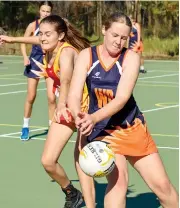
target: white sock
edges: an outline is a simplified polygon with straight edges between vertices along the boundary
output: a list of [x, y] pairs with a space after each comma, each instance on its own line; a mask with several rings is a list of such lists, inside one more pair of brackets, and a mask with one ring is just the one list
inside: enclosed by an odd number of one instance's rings
[[29, 124], [30, 118], [24, 118], [23, 128], [28, 128], [29, 126]]
[[144, 70], [144, 66], [142, 64], [140, 67], [141, 70]]
[[52, 120], [49, 120], [49, 126], [51, 126]]

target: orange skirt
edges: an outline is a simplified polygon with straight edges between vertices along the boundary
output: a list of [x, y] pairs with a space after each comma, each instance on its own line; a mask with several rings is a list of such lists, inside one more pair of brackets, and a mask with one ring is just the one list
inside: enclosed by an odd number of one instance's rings
[[146, 123], [144, 126], [142, 123], [140, 119], [135, 119], [135, 124], [125, 129], [123, 129], [119, 127], [116, 128], [116, 130], [109, 130], [105, 129], [105, 131], [110, 135], [98, 137], [94, 140], [98, 140], [103, 141], [109, 143], [109, 147], [113, 150], [115, 154], [119, 154], [129, 156], [143, 156], [158, 152], [156, 145], [151, 136], [147, 128]]

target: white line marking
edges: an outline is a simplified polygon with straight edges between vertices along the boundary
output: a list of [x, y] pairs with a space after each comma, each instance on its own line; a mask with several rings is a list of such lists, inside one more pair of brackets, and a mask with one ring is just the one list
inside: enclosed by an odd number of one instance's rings
[[[28, 83], [26, 82], [22, 83], [20, 83], [10, 84], [0, 85], [0, 87], [4, 87], [13, 86], [24, 85]], [[38, 82], [40, 83], [44, 82], [46, 81], [42, 80], [40, 81]]]
[[170, 82], [156, 81], [141, 81], [138, 83], [155, 83], [164, 84], [162, 83], [169, 84], [180, 84], [177, 82]]
[[[4, 95], [15, 94], [27, 92], [27, 90], [22, 90], [24, 91], [16, 91], [12, 92], [0, 93], [0, 95]], [[43, 89], [37, 89], [37, 91], [43, 91], [47, 89], [45, 88], [41, 88]]]
[[180, 62], [177, 60], [145, 60], [145, 62], [165, 62], [163, 63], [171, 62], [169, 63], [174, 62]]
[[172, 108], [179, 107], [179, 105], [171, 105], [173, 106], [168, 106], [160, 108], [151, 109], [142, 111], [143, 113], [148, 112], [156, 111], [166, 109]]
[[[20, 134], [22, 132], [12, 132], [14, 133], [2, 134], [1, 133], [0, 137], [5, 137], [17, 134]], [[46, 128], [40, 128], [31, 130], [29, 131], [32, 132], [48, 129]], [[19, 137], [18, 136], [18, 138], [19, 138]]]
[[0, 67], [1, 72], [3, 70], [7, 70], [9, 68], [7, 67]]
[[150, 77], [142, 77], [137, 79], [139, 80], [142, 79], [140, 80], [145, 79], [149, 79], [158, 78], [167, 77], [179, 75], [179, 74], [176, 73], [176, 74], [162, 75]]
[[178, 69], [175, 71], [161, 70], [157, 70], [153, 68], [153, 70], [147, 70], [147, 73], [152, 72], [159, 72], [172, 73], [177, 73], [178, 71]]
[[18, 73], [20, 74], [6, 74], [0, 75], [0, 77], [4, 77], [5, 75], [5, 77], [10, 76], [16, 76], [23, 75], [23, 73]]
[[166, 149], [179, 150], [179, 148], [175, 147], [162, 147], [156, 146], [160, 149]]
[[[175, 150], [179, 150], [179, 148], [175, 147], [168, 147], [156, 146], [160, 149], [166, 149]], [[37, 140], [44, 141], [47, 139], [43, 138], [33, 137], [29, 140]], [[15, 136], [17, 137], [13, 136], [1, 136], [0, 134], [0, 137], [3, 137], [17, 139], [15, 138], [19, 139], [19, 137]], [[74, 143], [77, 141], [71, 140], [67, 141], [70, 143]]]
[[11, 64], [16, 64], [23, 63], [23, 61], [21, 60], [13, 60], [9, 61], [9, 59], [6, 63], [6, 65]]

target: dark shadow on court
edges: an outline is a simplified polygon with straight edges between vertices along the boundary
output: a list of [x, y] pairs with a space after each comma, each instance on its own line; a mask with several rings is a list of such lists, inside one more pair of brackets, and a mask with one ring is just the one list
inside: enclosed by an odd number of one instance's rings
[[[160, 208], [160, 204], [158, 199], [157, 199], [156, 195], [150, 192], [148, 193], [138, 194], [137, 196], [133, 196], [133, 197], [128, 196], [129, 194], [135, 192], [135, 191], [132, 186], [129, 186], [128, 189], [126, 201], [126, 208]], [[96, 196], [96, 201], [97, 203], [96, 208], [104, 208], [104, 204], [103, 206], [104, 201], [104, 197], [107, 184], [105, 183], [99, 183], [96, 181], [95, 180]], [[78, 180], [72, 180], [72, 182], [78, 182]], [[117, 192], [117, 196], [118, 198], [118, 194]], [[81, 205], [84, 206], [86, 205]]]
[[29, 137], [31, 139], [35, 137], [37, 137], [44, 136], [48, 134], [48, 129], [47, 129], [45, 130], [44, 131], [44, 132], [37, 134], [39, 133], [34, 134]]

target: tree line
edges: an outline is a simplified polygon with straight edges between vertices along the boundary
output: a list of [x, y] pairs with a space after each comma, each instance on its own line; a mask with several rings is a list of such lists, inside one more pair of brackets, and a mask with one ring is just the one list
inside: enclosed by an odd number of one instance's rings
[[[142, 26], [144, 37], [155, 36], [162, 38], [166, 38], [172, 36], [178, 36], [179, 26], [179, 1], [141, 1], [135, 0], [133, 1], [53, 1], [53, 7], [54, 5], [53, 13], [58, 14], [63, 17], [65, 17], [78, 28], [84, 35], [89, 36], [95, 35], [99, 37], [101, 33], [101, 27], [103, 23], [104, 15], [108, 15], [113, 12], [118, 11], [124, 12], [128, 15], [132, 14]], [[33, 1], [0, 1], [0, 27], [9, 32], [24, 31], [28, 24], [36, 18], [38, 13], [38, 6], [39, 2]]]
[[[161, 57], [174, 58], [178, 59], [179, 51], [179, 1], [143, 1], [139, 0], [127, 1], [96, 1], [52, 1], [53, 5], [53, 14], [57, 14], [68, 19], [73, 25], [81, 31], [83, 35], [87, 37], [93, 44], [98, 44], [102, 39], [101, 29], [105, 17], [114, 12], [119, 11], [129, 15], [133, 15], [136, 20], [140, 23], [142, 31], [142, 35], [144, 46], [144, 55], [147, 57], [154, 58]], [[19, 36], [23, 34], [28, 24], [38, 18], [39, 4], [41, 2], [35, 1], [0, 1], [0, 34], [2, 34], [4, 29], [9, 35]], [[20, 54], [19, 44], [12, 45], [7, 45], [0, 50], [0, 54]]]

